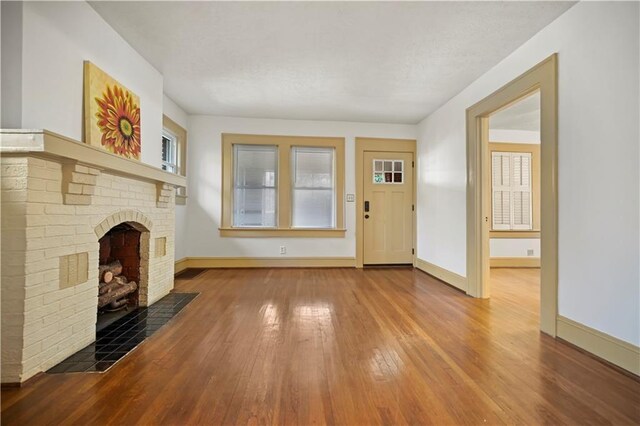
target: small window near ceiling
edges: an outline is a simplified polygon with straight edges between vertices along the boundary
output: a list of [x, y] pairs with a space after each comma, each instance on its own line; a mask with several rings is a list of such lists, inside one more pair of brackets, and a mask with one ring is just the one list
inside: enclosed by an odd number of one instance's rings
[[242, 227], [271, 228], [276, 227], [277, 186], [277, 163], [278, 151], [276, 146], [260, 145], [234, 145], [234, 160], [233, 227]]
[[314, 147], [292, 147], [291, 157], [292, 175], [292, 227], [297, 228], [335, 228], [335, 203], [336, 199], [335, 190], [335, 181], [334, 148]]
[[173, 173], [179, 174], [178, 155], [178, 142], [176, 137], [170, 133], [165, 131], [162, 135], [162, 169], [167, 171]]

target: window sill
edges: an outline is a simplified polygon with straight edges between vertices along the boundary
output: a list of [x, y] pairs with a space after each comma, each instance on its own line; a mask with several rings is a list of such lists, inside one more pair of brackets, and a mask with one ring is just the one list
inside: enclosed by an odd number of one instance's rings
[[300, 238], [344, 238], [347, 229], [318, 229], [314, 228], [292, 229], [275, 229], [253, 228], [219, 228], [221, 238], [222, 237], [233, 237], [266, 238], [277, 237]]
[[540, 238], [540, 230], [529, 231], [507, 230], [490, 230], [490, 238]]

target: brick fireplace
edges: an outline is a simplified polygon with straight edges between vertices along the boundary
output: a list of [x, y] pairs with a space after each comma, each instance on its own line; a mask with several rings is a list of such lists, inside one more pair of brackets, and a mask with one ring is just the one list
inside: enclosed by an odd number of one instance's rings
[[92, 147], [46, 131], [3, 131], [1, 140], [2, 228], [2, 383], [20, 383], [40, 372], [46, 370], [95, 340], [100, 283], [99, 265], [119, 260], [122, 264], [125, 279], [136, 283], [135, 292], [127, 295], [127, 306], [149, 306], [173, 289], [174, 249], [174, 186], [185, 186], [185, 179], [142, 163], [122, 158]]

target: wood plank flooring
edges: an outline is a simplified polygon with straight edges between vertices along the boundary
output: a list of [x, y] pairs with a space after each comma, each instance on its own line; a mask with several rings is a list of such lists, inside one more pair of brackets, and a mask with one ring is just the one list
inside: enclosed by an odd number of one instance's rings
[[132, 424], [192, 425], [201, 424], [330, 424], [353, 425], [394, 424], [640, 424], [640, 382], [538, 331], [538, 270], [492, 270], [492, 299], [475, 300], [415, 269], [277, 269], [209, 270], [192, 279], [176, 281], [176, 290], [202, 293], [176, 317], [105, 374], [84, 373], [45, 375], [21, 389], [2, 390], [2, 425], [75, 424], [79, 425]]

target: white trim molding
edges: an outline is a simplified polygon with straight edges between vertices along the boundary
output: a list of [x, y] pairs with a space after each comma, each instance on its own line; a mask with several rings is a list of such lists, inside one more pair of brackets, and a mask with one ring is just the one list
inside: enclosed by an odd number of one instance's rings
[[636, 375], [640, 377], [640, 348], [634, 345], [584, 325], [562, 316], [557, 316], [557, 337], [562, 339]]
[[291, 268], [350, 268], [355, 267], [355, 258], [349, 257], [281, 257], [274, 258], [269, 257], [186, 257], [176, 262], [175, 269], [175, 274], [188, 268]]
[[490, 260], [490, 267], [495, 268], [540, 268], [540, 257], [491, 257]]
[[448, 270], [428, 262], [419, 258], [416, 258], [415, 267], [432, 276], [446, 283], [463, 291], [467, 292], [467, 280], [466, 278]]

